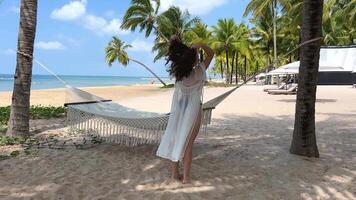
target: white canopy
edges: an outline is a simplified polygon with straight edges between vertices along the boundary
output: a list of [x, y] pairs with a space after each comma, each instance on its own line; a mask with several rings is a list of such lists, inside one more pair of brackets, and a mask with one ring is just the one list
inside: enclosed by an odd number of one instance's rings
[[[356, 45], [351, 47], [325, 47], [320, 49], [319, 70], [321, 72], [351, 72], [356, 73]], [[280, 67], [276, 69], [269, 72], [268, 75], [287, 74], [298, 74], [299, 70], [300, 61], [296, 61]]]

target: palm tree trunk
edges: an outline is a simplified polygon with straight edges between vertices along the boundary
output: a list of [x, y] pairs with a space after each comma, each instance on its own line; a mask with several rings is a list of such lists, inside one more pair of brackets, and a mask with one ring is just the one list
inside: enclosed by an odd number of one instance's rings
[[268, 73], [271, 69], [270, 57], [269, 59], [270, 55], [270, 43], [268, 40], [267, 45], [267, 55], [266, 53], [267, 59], [267, 71]]
[[130, 60], [137, 63], [138, 64], [139, 64], [145, 68], [147, 70], [153, 75], [165, 86], [166, 86], [166, 83], [157, 76], [159, 75], [157, 75], [147, 66], [141, 62], [132, 58], [127, 58]]
[[18, 45], [17, 50], [23, 54], [17, 54], [17, 61], [15, 74], [11, 108], [10, 116], [8, 125], [8, 129], [6, 134], [12, 136], [24, 136], [29, 134], [29, 120], [30, 94], [32, 74], [32, 65], [33, 67], [32, 58], [36, 31], [37, 17], [37, 0], [21, 0], [20, 11], [20, 24], [18, 36]]
[[229, 81], [229, 60], [228, 49], [225, 50], [226, 56], [226, 68], [227, 66], [226, 70], [227, 74], [226, 78], [226, 82], [228, 85]]
[[273, 46], [274, 54], [273, 67], [276, 67], [277, 63], [277, 49], [276, 28], [276, 17], [277, 7], [276, 9], [277, 4], [277, 0], [273, 0], [272, 7], [273, 11], [272, 9], [273, 15]]
[[247, 78], [247, 59], [245, 55], [244, 57], [244, 82], [246, 82]]
[[234, 70], [233, 72], [234, 68], [234, 63], [235, 57], [235, 53], [233, 53], [232, 56], [231, 67], [230, 80], [230, 84], [232, 84], [233, 75], [234, 73], [233, 74]]
[[[293, 137], [290, 152], [294, 154], [311, 157], [319, 157], [319, 154], [316, 141], [315, 128], [315, 105], [317, 85], [317, 80], [319, 64], [320, 48], [320, 40], [307, 44], [301, 47], [301, 56], [299, 72], [298, 88], [296, 104], [296, 108], [294, 128]], [[322, 0], [303, 0], [302, 41], [303, 42], [316, 38], [321, 37], [323, 2]]]
[[235, 71], [236, 80], [235, 81], [237, 85], [238, 83], [238, 53], [236, 53], [236, 58]]
[[223, 73], [224, 73], [223, 68], [223, 62], [221, 59], [220, 64], [221, 76], [222, 80], [224, 78]]

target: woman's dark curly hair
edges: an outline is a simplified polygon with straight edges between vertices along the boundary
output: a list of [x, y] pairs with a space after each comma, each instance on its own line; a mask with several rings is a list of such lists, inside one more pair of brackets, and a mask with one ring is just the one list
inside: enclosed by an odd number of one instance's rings
[[197, 50], [193, 48], [189, 47], [183, 43], [181, 41], [178, 37], [173, 37], [170, 41], [167, 57], [166, 55], [167, 64], [170, 63], [170, 65], [167, 70], [169, 72], [170, 76], [174, 76], [176, 78], [176, 82], [181, 80], [185, 77], [189, 76], [194, 66], [193, 66], [196, 61], [197, 54]]

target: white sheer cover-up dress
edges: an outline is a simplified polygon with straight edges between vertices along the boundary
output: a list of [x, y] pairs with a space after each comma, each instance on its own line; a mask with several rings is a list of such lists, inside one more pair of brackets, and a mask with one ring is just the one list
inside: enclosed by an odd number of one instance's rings
[[198, 114], [201, 114], [200, 110], [202, 109], [201, 104], [202, 102], [203, 88], [206, 77], [205, 72], [205, 67], [203, 63], [200, 63], [194, 68], [188, 77], [184, 77], [181, 81], [176, 81], [172, 102], [170, 116], [168, 122], [167, 127], [163, 135], [159, 146], [156, 155], [160, 157], [168, 159], [174, 162], [182, 161], [186, 147], [194, 125], [198, 117]]

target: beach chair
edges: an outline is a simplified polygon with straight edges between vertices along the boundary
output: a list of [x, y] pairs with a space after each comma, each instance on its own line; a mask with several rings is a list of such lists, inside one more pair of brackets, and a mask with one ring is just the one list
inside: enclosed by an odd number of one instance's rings
[[266, 87], [262, 90], [265, 92], [268, 92], [270, 90], [279, 90], [286, 89], [287, 85], [286, 83], [283, 83], [279, 86]]
[[297, 85], [293, 85], [288, 88], [290, 89], [284, 90], [268, 90], [268, 94], [277, 95], [292, 95], [297, 93]]

